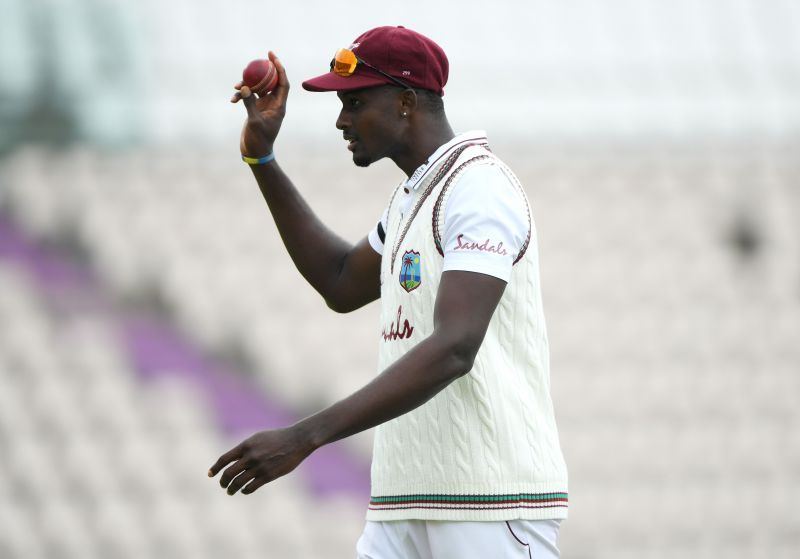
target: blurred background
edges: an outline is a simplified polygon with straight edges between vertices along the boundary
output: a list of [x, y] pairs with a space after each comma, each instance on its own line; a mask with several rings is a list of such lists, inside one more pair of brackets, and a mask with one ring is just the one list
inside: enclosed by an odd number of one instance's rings
[[237, 146], [244, 108], [227, 102], [245, 64], [272, 49], [280, 54], [293, 84], [288, 113], [276, 151], [283, 166], [327, 224], [354, 242], [373, 227], [401, 173], [387, 161], [356, 169], [334, 124], [339, 107], [335, 95], [304, 92], [299, 81], [326, 71], [333, 52], [373, 26], [399, 23], [433, 37], [450, 56], [451, 74], [444, 102], [456, 130], [486, 129], [494, 150], [513, 167], [528, 191], [536, 221], [552, 357], [553, 396], [570, 473], [570, 519], [563, 524], [560, 544], [565, 558], [795, 558], [800, 556], [800, 134], [800, 6], [795, 0], [546, 0], [374, 3], [148, 0], [0, 0], [0, 558], [353, 557], [368, 497], [370, 433], [322, 449], [296, 472], [248, 497], [228, 497], [204, 473], [220, 454], [257, 429], [286, 425], [352, 392], [375, 374], [378, 331], [376, 303], [352, 315], [333, 315], [293, 268]]

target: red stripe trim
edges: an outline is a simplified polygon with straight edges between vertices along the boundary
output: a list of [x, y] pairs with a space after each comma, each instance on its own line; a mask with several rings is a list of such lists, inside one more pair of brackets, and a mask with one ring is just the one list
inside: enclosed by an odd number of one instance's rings
[[[406, 500], [391, 502], [370, 501], [370, 504], [380, 505], [383, 504], [403, 504], [426, 503], [460, 504], [464, 504], [468, 505], [473, 504], [486, 504], [487, 501], [476, 500], [471, 503], [469, 501], [459, 500], [425, 499], [416, 499], [412, 500]], [[516, 499], [494, 500], [488, 502], [499, 504], [518, 503], [568, 503], [568, 498], [553, 498], [549, 499]]]
[[407, 510], [412, 509], [435, 510], [500, 510], [523, 509], [537, 509], [560, 508], [567, 508], [567, 505], [558, 504], [560, 505], [553, 505], [531, 506], [525, 505], [501, 507], [480, 507], [472, 506], [450, 507], [418, 506], [402, 506], [378, 507], [371, 505], [367, 509], [376, 511], [383, 510]]

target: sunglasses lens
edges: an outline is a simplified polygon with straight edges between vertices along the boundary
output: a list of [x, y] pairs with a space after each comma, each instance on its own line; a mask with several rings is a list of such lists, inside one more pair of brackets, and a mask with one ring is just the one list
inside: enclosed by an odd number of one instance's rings
[[356, 68], [358, 62], [354, 53], [348, 49], [341, 48], [337, 51], [332, 64], [331, 71], [340, 76], [349, 76], [353, 74]]

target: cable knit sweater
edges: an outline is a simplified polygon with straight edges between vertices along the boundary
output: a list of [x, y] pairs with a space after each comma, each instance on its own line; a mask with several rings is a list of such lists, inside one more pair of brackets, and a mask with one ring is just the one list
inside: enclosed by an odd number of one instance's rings
[[[567, 471], [559, 444], [550, 393], [548, 344], [541, 298], [535, 230], [531, 221], [529, 240], [517, 256], [512, 274], [470, 372], [454, 382], [421, 407], [376, 428], [372, 472], [372, 495], [367, 516], [369, 520], [423, 519], [465, 521], [527, 519], [558, 519], [567, 517]], [[440, 234], [448, 194], [458, 187], [458, 178], [476, 165], [498, 165], [519, 191], [520, 201], [529, 210], [527, 199], [514, 174], [484, 145], [462, 145], [453, 148], [420, 187], [421, 192], [412, 210], [402, 217], [394, 196], [390, 203], [381, 272], [382, 331], [380, 339], [379, 371], [386, 368], [433, 332], [433, 308], [443, 266]]]

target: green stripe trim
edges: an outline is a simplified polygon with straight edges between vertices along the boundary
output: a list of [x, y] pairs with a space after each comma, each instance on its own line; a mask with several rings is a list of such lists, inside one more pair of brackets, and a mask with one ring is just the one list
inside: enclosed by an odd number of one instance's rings
[[562, 492], [555, 493], [535, 494], [524, 493], [518, 494], [492, 495], [452, 495], [430, 494], [386, 496], [371, 497], [371, 503], [375, 504], [388, 503], [404, 503], [418, 501], [437, 502], [439, 501], [473, 503], [479, 504], [490, 503], [514, 501], [541, 501], [564, 500], [568, 500], [568, 493]]

